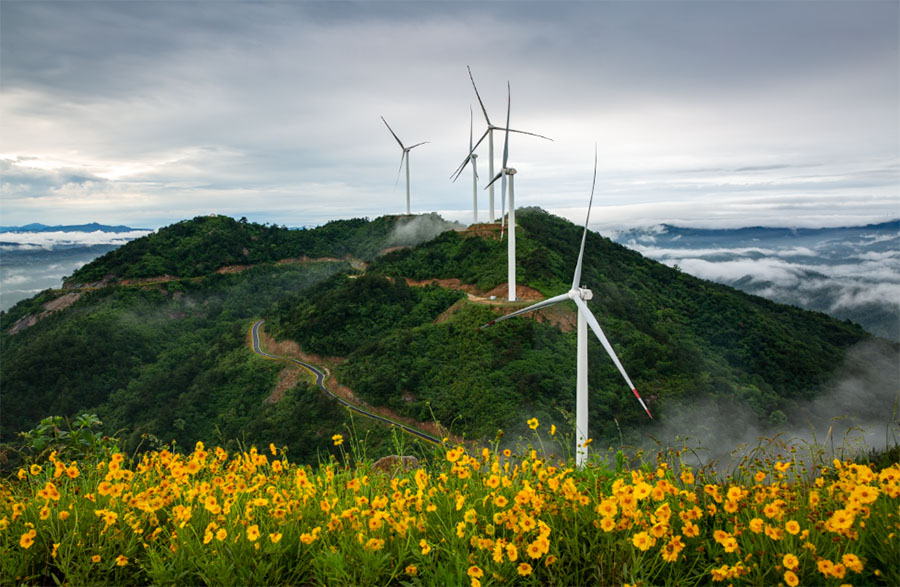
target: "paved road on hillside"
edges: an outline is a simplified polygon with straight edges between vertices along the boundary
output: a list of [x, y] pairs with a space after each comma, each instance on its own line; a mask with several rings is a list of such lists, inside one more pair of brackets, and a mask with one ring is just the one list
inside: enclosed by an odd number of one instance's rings
[[262, 356], [273, 359], [292, 362], [304, 368], [316, 377], [316, 384], [324, 391], [335, 400], [347, 408], [362, 415], [400, 429], [426, 441], [436, 444], [443, 444], [441, 440], [415, 429], [362, 409], [348, 402], [330, 391], [324, 384], [325, 374], [312, 365], [296, 359], [269, 354], [260, 348], [258, 330], [265, 320], [259, 320], [253, 324], [251, 329], [252, 345], [253, 351]]

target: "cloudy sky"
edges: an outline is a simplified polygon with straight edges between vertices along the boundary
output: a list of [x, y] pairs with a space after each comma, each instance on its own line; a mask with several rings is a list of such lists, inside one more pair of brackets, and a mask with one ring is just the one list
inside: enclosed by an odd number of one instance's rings
[[[470, 106], [475, 106], [475, 138], [486, 128], [465, 67], [470, 64], [492, 122], [504, 125], [507, 80], [512, 88], [511, 126], [553, 137], [553, 142], [512, 134], [509, 163], [516, 168], [516, 205], [537, 206], [581, 222], [589, 193], [595, 142], [600, 155], [594, 227], [637, 226], [663, 222], [694, 226], [836, 226], [883, 221], [900, 216], [900, 16], [897, 2], [482, 2], [56, 2], [4, 0], [0, 3], [0, 224], [101, 222], [153, 228], [199, 214], [218, 213], [291, 226], [320, 224], [330, 219], [401, 213], [406, 209], [403, 178], [395, 188], [401, 152], [379, 118], [383, 115], [406, 144], [431, 141], [411, 152], [412, 212], [437, 211], [450, 220], [472, 221], [471, 175], [451, 184], [449, 176], [467, 154]], [[488, 155], [484, 148], [478, 161], [484, 186]], [[486, 216], [486, 192], [479, 190], [482, 221]]]

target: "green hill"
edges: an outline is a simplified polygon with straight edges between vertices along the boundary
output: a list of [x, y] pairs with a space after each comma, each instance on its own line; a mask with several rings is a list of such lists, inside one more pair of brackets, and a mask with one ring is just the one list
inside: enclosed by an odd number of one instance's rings
[[[857, 325], [836, 321], [828, 316], [778, 304], [678, 272], [590, 232], [586, 247], [582, 282], [594, 292], [590, 305], [632, 378], [658, 418], [665, 419], [667, 403], [674, 399], [708, 399], [746, 403], [763, 423], [779, 420], [795, 403], [815, 396], [827, 382], [850, 346], [870, 337]], [[357, 332], [346, 337], [341, 346], [353, 350], [337, 371], [338, 377], [370, 403], [388, 406], [410, 417], [425, 418], [432, 412], [441, 421], [471, 435], [482, 436], [524, 420], [521, 415], [558, 414], [558, 409], [574, 410], [575, 336], [549, 323], [525, 316], [482, 331], [477, 327], [490, 320], [496, 310], [482, 303], [462, 303], [448, 320], [411, 327], [397, 322], [391, 331], [376, 325], [379, 336], [374, 340]], [[458, 278], [486, 290], [505, 282], [506, 244], [450, 231], [425, 244], [386, 255], [371, 265], [367, 273], [398, 281], [407, 276], [417, 280]], [[567, 291], [583, 230], [567, 221], [538, 210], [524, 209], [517, 216], [520, 228], [518, 234], [518, 284], [529, 284], [547, 297]], [[599, 344], [590, 343], [591, 433], [608, 438], [616, 437], [616, 423], [647, 428], [650, 424]], [[321, 329], [317, 320], [303, 317], [312, 301], [303, 295], [281, 302], [269, 321], [310, 351], [326, 353], [332, 350], [314, 334]], [[574, 305], [555, 318], [574, 324]]]
[[[523, 317], [481, 331], [477, 327], [508, 307], [462, 293], [486, 292], [506, 281], [506, 244], [487, 231], [456, 232], [434, 215], [339, 221], [311, 230], [291, 230], [219, 217], [200, 217], [167, 227], [100, 257], [71, 275], [66, 292], [45, 292], [12, 308], [0, 318], [1, 437], [7, 441], [48, 415], [94, 411], [133, 448], [148, 434], [186, 446], [196, 443], [277, 442], [290, 446], [296, 460], [314, 460], [334, 432], [352, 424], [371, 436], [375, 448], [391, 434], [383, 426], [354, 419], [303, 378], [277, 402], [269, 401], [283, 366], [253, 354], [247, 346], [247, 329], [256, 318], [266, 318], [269, 333], [298, 342], [305, 352], [342, 358], [332, 365], [338, 379], [368, 403], [420, 421], [438, 420], [458, 435], [492, 437], [498, 428], [512, 429], [529, 417], [547, 415], [557, 421], [574, 407], [575, 336], [570, 328], [575, 310], [563, 306], [536, 319]], [[590, 305], [656, 418], [664, 422], [671, 400], [700, 397], [748, 404], [762, 422], [779, 421], [794, 403], [818, 395], [854, 344], [872, 338], [856, 325], [775, 303], [685, 275], [590, 232], [586, 247], [583, 282], [595, 293]], [[519, 214], [518, 281], [549, 297], [567, 290], [581, 238], [581, 228], [539, 210], [523, 209]], [[591, 424], [594, 437], [613, 437], [617, 422], [628, 431], [652, 427], [599, 345], [590, 344]], [[378, 256], [390, 246], [415, 243], [444, 229], [433, 240]], [[51, 313], [46, 306], [66, 293], [69, 306]], [[411, 286], [406, 281], [447, 280], [441, 285]], [[371, 262], [363, 276], [359, 259]]]

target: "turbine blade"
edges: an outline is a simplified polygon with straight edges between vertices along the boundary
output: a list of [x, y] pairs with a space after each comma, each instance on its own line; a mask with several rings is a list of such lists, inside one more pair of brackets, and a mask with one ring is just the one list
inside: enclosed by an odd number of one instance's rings
[[476, 94], [478, 100], [484, 115], [486, 121], [489, 127], [491, 126], [491, 123], [484, 105], [476, 86], [474, 80], [471, 70], [471, 68], [467, 65], [469, 76]]
[[467, 158], [457, 169], [451, 176], [452, 182], [455, 182], [464, 170], [467, 165], [470, 162], [471, 158]]
[[408, 154], [406, 150], [404, 150], [401, 156], [400, 166], [398, 170], [397, 179], [395, 180], [395, 184], [394, 189], [396, 189], [397, 185], [398, 185], [400, 176], [403, 168], [404, 160], [407, 156]]
[[550, 138], [536, 133], [525, 131], [513, 129], [509, 129], [509, 132], [517, 133], [522, 134], [533, 136], [544, 139], [549, 141], [553, 141], [554, 140]]
[[587, 215], [579, 254], [573, 279], [572, 288], [574, 289], [579, 287], [582, 273], [583, 257], [588, 229], [588, 225], [596, 181], [597, 167], [597, 147], [595, 142], [595, 153], [594, 170], [591, 193]]
[[508, 83], [508, 103], [507, 120], [505, 138], [504, 144], [503, 161], [502, 167], [507, 169], [508, 157], [509, 131], [510, 114], [511, 106], [511, 92], [509, 82]]
[[504, 176], [504, 175], [503, 171], [500, 171], [500, 172], [496, 174], [494, 178], [486, 185], [484, 189], [487, 189], [494, 183], [499, 179]]
[[483, 140], [488, 136], [490, 130], [487, 130], [482, 136], [475, 144], [473, 148], [471, 148], [469, 154], [465, 160], [458, 167], [451, 176], [452, 180], [455, 182], [461, 174], [469, 160], [474, 152], [478, 147]]
[[381, 118], [384, 123], [387, 127], [398, 143], [401, 147], [401, 148], [405, 150], [405, 148], [403, 144], [394, 132], [386, 121], [382, 116]]
[[471, 105], [470, 106], [470, 154], [473, 150], [473, 111]]
[[536, 303], [523, 309], [518, 310], [506, 315], [497, 318], [481, 326], [480, 329], [486, 328], [504, 320], [544, 308], [569, 299], [568, 293], [564, 294], [561, 294]]
[[413, 145], [405, 149], [407, 152], [414, 148], [415, 148], [422, 145], [430, 143], [430, 141], [425, 141]]
[[652, 415], [631, 381], [614, 351], [593, 314], [589, 310], [585, 301], [578, 297], [572, 298], [579, 310], [585, 318], [587, 323], [594, 332], [632, 391], [649, 417], [652, 419]]

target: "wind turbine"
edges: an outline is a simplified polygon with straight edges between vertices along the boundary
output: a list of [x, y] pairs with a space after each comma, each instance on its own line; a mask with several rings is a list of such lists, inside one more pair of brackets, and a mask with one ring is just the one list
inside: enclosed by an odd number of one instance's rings
[[471, 161], [473, 170], [473, 223], [478, 223], [477, 183], [478, 179], [477, 168], [477, 154], [474, 153], [473, 146], [473, 113], [470, 105], [470, 137], [469, 154], [466, 163]]
[[[470, 150], [470, 155], [481, 143], [487, 137], [489, 140], [489, 176], [494, 178], [494, 151], [493, 130], [503, 130], [533, 136], [552, 141], [552, 139], [535, 133], [507, 128], [499, 127], [492, 124], [490, 120], [485, 107], [475, 84], [471, 69], [468, 65], [468, 73], [487, 124], [487, 128], [485, 132]], [[493, 186], [490, 186], [489, 197], [489, 221], [492, 222], [495, 217], [494, 192]], [[467, 157], [454, 172], [452, 176], [454, 182], [457, 179], [471, 158]]]
[[570, 299], [577, 305], [577, 352], [576, 405], [576, 466], [581, 467], [587, 458], [588, 411], [588, 345], [587, 326], [591, 328], [601, 343], [647, 414], [652, 420], [652, 415], [631, 381], [593, 314], [585, 303], [592, 298], [592, 291], [578, 285], [581, 279], [582, 267], [588, 224], [596, 179], [597, 157], [595, 146], [594, 177], [588, 211], [580, 249], [571, 288], [568, 292], [542, 301], [494, 320], [482, 326], [482, 329], [504, 320], [556, 304]]
[[394, 132], [386, 121], [383, 116], [380, 117], [398, 143], [402, 150], [400, 169], [398, 169], [398, 174], [397, 181], [395, 181], [395, 187], [405, 163], [406, 175], [406, 214], [410, 215], [410, 192], [409, 169], [409, 152], [414, 148], [428, 143], [428, 141], [418, 143], [408, 147], [404, 146], [402, 142]]
[[[504, 196], [507, 192], [507, 177], [509, 181], [509, 222], [508, 251], [508, 301], [516, 301], [516, 272], [515, 253], [516, 249], [515, 226], [514, 181], [516, 169], [508, 167], [509, 126], [511, 103], [511, 90], [508, 82], [507, 132], [505, 134], [503, 156], [503, 165], [500, 171], [489, 183], [486, 189], [491, 187], [497, 180], [502, 178], [501, 185], [501, 199], [505, 202]], [[501, 239], [502, 237], [502, 228], [503, 218], [501, 218]]]

